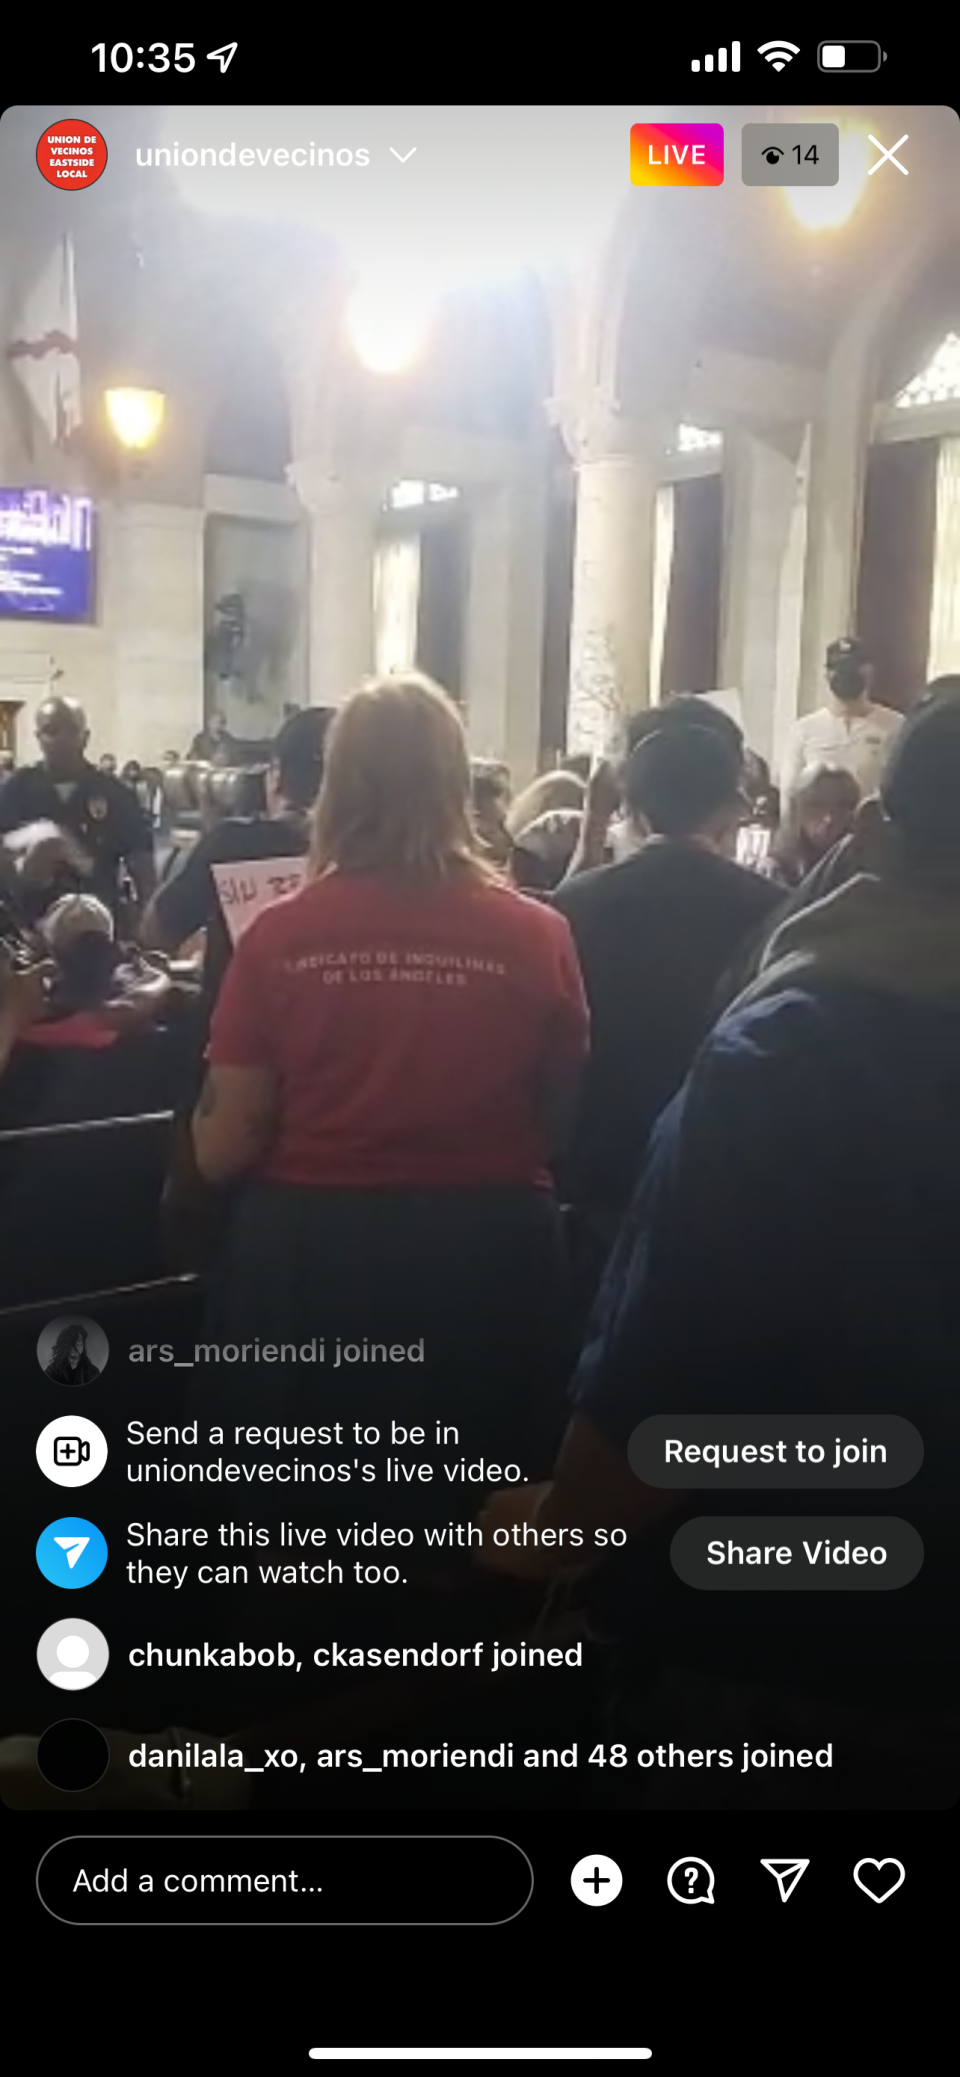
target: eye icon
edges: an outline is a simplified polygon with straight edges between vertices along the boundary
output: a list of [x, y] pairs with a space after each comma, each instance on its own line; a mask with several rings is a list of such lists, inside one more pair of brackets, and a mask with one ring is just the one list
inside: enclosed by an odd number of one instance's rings
[[782, 149], [778, 147], [769, 147], [764, 150], [762, 155], [768, 164], [773, 166], [777, 165], [784, 154]]

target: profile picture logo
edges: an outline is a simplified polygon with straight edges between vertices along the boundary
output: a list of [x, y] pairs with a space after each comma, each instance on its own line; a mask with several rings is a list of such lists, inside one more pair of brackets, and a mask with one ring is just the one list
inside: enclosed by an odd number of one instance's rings
[[92, 1623], [70, 1617], [56, 1622], [47, 1628], [41, 1637], [37, 1649], [37, 1662], [41, 1673], [49, 1683], [61, 1689], [76, 1690], [93, 1685], [101, 1678], [109, 1662], [109, 1649], [103, 1633]]
[[109, 1346], [102, 1328], [92, 1319], [80, 1316], [62, 1316], [47, 1324], [40, 1334], [37, 1345], [37, 1359], [46, 1377], [53, 1383], [68, 1386], [78, 1386], [93, 1383], [99, 1378], [108, 1360]]
[[88, 1484], [98, 1477], [106, 1465], [108, 1453], [106, 1438], [96, 1423], [67, 1414], [47, 1424], [39, 1436], [36, 1448], [37, 1463], [46, 1477], [61, 1486], [74, 1487]]
[[105, 140], [95, 125], [85, 119], [70, 117], [57, 121], [44, 132], [38, 143], [36, 156], [39, 172], [51, 185], [69, 193], [90, 186], [98, 180], [105, 169], [108, 155]]

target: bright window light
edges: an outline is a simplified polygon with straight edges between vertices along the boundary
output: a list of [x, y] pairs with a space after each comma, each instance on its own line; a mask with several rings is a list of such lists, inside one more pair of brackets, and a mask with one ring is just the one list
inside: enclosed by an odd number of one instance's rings
[[721, 433], [684, 423], [679, 426], [674, 451], [682, 453], [690, 453], [720, 449], [723, 443]]
[[404, 480], [392, 486], [385, 499], [383, 509], [397, 511], [419, 508], [426, 503], [436, 504], [458, 499], [460, 494], [458, 487], [434, 483]]
[[960, 399], [960, 335], [950, 331], [946, 336], [925, 368], [912, 378], [898, 394], [895, 400], [897, 408], [908, 408]]
[[402, 481], [394, 485], [389, 495], [388, 503], [393, 510], [401, 510], [422, 506], [425, 500], [426, 486], [423, 482]]
[[364, 366], [376, 373], [400, 373], [415, 362], [425, 343], [430, 327], [432, 311], [430, 298], [411, 284], [387, 277], [382, 280], [361, 282], [349, 302], [347, 313], [347, 329], [354, 350]]
[[847, 221], [859, 203], [868, 182], [872, 154], [867, 132], [853, 125], [840, 123], [839, 180], [833, 187], [785, 188], [782, 192], [793, 215], [807, 230], [836, 229]]

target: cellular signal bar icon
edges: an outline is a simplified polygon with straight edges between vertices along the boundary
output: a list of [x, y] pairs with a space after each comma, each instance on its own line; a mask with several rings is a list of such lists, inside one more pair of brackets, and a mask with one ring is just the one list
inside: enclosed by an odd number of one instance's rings
[[[695, 59], [691, 62], [691, 72], [698, 73], [702, 70], [707, 73], [712, 73], [715, 69], [720, 73], [726, 73], [728, 69], [728, 50], [724, 47], [719, 49], [715, 60], [713, 54], [707, 54], [703, 60]], [[734, 73], [739, 73], [741, 69], [741, 44], [735, 41], [730, 48], [730, 59], [729, 70]]]

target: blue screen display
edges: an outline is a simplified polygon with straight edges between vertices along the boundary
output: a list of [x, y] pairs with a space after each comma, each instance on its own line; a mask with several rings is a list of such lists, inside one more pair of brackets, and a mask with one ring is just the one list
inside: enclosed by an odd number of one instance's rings
[[34, 489], [0, 489], [0, 618], [41, 619], [82, 622], [93, 618], [95, 591], [94, 568], [94, 508], [91, 498]]

